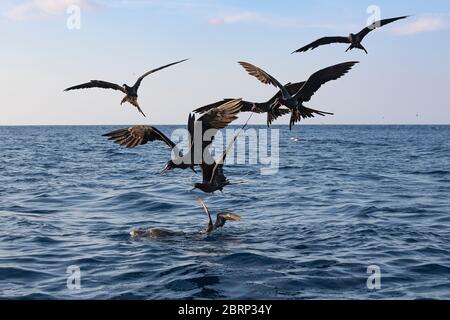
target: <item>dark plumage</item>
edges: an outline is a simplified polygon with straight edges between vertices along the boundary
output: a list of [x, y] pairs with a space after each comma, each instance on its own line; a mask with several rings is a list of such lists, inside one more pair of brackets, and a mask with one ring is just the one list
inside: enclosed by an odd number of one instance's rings
[[209, 222], [207, 227], [201, 232], [207, 234], [208, 234], [217, 229], [224, 227], [225, 223], [228, 221], [240, 221], [241, 219], [242, 218], [238, 215], [230, 212], [222, 212], [217, 214], [217, 217], [215, 223], [212, 222], [212, 220], [210, 212], [208, 208], [204, 202], [200, 197], [197, 197], [197, 199], [200, 204], [208, 217]]
[[[205, 149], [211, 144], [215, 134], [218, 130], [224, 128], [233, 121], [237, 119], [241, 106], [241, 100], [237, 99], [223, 104], [216, 108], [209, 111], [203, 115], [196, 121], [194, 115], [190, 114], [188, 122], [188, 129], [191, 139], [189, 152], [185, 155], [177, 148], [175, 143], [155, 127], [151, 126], [135, 126], [114, 131], [104, 135], [116, 143], [127, 148], [133, 148], [154, 141], [162, 141], [171, 148], [176, 156], [176, 159], [168, 161], [161, 173], [178, 168], [181, 169], [192, 169], [195, 173], [195, 166], [204, 164], [203, 154]], [[206, 141], [203, 140], [204, 134], [208, 131], [211, 135], [211, 141]], [[201, 130], [199, 135], [202, 141], [196, 141], [195, 130]], [[201, 149], [195, 146], [201, 142]]]
[[350, 47], [346, 51], [346, 52], [353, 49], [357, 49], [364, 50], [367, 55], [367, 50], [363, 47], [361, 43], [366, 36], [372, 31], [376, 29], [396, 21], [410, 17], [408, 16], [403, 16], [401, 17], [391, 18], [377, 21], [368, 26], [356, 34], [351, 34], [347, 37], [339, 37], [341, 36], [333, 37], [325, 37], [317, 40], [293, 52], [294, 53], [305, 52], [309, 50], [312, 50], [320, 46], [326, 45], [334, 43], [341, 43], [350, 44]]
[[[205, 161], [200, 165], [202, 172], [202, 183], [195, 183], [194, 189], [199, 189], [206, 193], [213, 193], [217, 191], [221, 191], [222, 193], [224, 187], [231, 184], [227, 179], [224, 174], [223, 164], [226, 158], [227, 154], [233, 146], [239, 135], [246, 127], [252, 115], [249, 118], [240, 130], [238, 134], [235, 135], [232, 142], [228, 145], [226, 150], [223, 153], [220, 158], [214, 161]], [[213, 158], [209, 157], [210, 160]]]
[[[279, 90], [278, 93], [266, 102], [258, 103], [256, 102], [242, 101], [242, 105], [241, 112], [267, 113], [267, 125], [269, 126], [278, 118], [291, 112], [289, 109], [281, 108], [271, 108], [273, 104], [277, 99], [281, 98], [282, 93]], [[202, 107], [195, 110], [192, 112], [199, 113], [203, 113], [208, 111], [212, 109], [225, 102], [233, 100], [229, 98]], [[301, 82], [297, 83], [284, 85], [289, 92], [292, 95], [299, 91], [305, 82]]]
[[121, 105], [126, 102], [128, 102], [137, 108], [140, 113], [145, 117], [144, 113], [140, 107], [138, 101], [138, 90], [140, 86], [143, 79], [149, 75], [156, 72], [169, 67], [180, 63], [188, 60], [189, 59], [184, 59], [152, 70], [146, 73], [137, 79], [136, 83], [131, 87], [125, 84], [121, 86], [117, 84], [99, 80], [91, 80], [90, 82], [82, 84], [67, 88], [63, 91], [68, 91], [82, 89], [96, 88], [111, 89], [123, 92], [126, 96], [122, 99]]
[[[229, 212], [222, 212], [218, 213], [216, 219], [215, 223], [213, 223], [211, 215], [209, 209], [201, 198], [197, 196], [197, 200], [203, 209], [207, 216], [208, 220], [208, 224], [205, 228], [200, 231], [201, 234], [209, 234], [215, 230], [223, 228], [227, 221], [233, 222], [234, 221], [239, 221], [242, 219], [239, 215]], [[162, 228], [151, 228], [149, 229], [143, 228], [131, 230], [130, 235], [133, 238], [162, 238], [175, 237], [186, 236], [185, 232], [171, 230]]]
[[[315, 93], [327, 82], [338, 79], [347, 73], [358, 62], [352, 61], [335, 65], [321, 70], [311, 75], [307, 81], [303, 83], [299, 90], [293, 94], [275, 78], [263, 70], [251, 64], [244, 62], [239, 62], [249, 74], [255, 77], [263, 83], [267, 84], [271, 84], [279, 88], [281, 93], [280, 96], [276, 97], [270, 108], [269, 115], [274, 113], [276, 109], [278, 109], [283, 106], [287, 107], [291, 111], [290, 130], [294, 124], [305, 118], [309, 118], [313, 117], [317, 114], [323, 116], [329, 113], [308, 108], [303, 105], [304, 102], [308, 102]], [[271, 122], [269, 118], [267, 123]]]

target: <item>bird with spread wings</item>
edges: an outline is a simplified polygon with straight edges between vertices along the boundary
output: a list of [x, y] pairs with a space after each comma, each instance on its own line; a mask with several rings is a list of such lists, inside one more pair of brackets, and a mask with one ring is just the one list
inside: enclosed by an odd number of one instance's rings
[[365, 48], [361, 43], [366, 36], [372, 31], [376, 29], [399, 20], [405, 19], [410, 16], [402, 16], [400, 17], [392, 18], [376, 21], [366, 27], [356, 34], [351, 33], [348, 37], [339, 36], [325, 37], [319, 39], [293, 52], [296, 53], [305, 52], [309, 50], [313, 50], [320, 46], [327, 45], [335, 43], [339, 43], [350, 44], [346, 52], [350, 50], [357, 49], [364, 50], [368, 55], [368, 52]]
[[355, 61], [351, 61], [335, 65], [321, 70], [311, 75], [307, 81], [303, 83], [296, 93], [291, 93], [286, 86], [283, 86], [277, 79], [266, 72], [264, 70], [246, 62], [239, 62], [244, 69], [251, 75], [255, 77], [264, 84], [270, 84], [278, 88], [281, 92], [281, 94], [275, 98], [270, 108], [269, 114], [273, 114], [275, 111], [283, 106], [287, 107], [291, 111], [290, 129], [298, 122], [306, 118], [311, 118], [316, 115], [325, 115], [329, 113], [305, 107], [303, 104], [310, 101], [313, 95], [325, 84], [330, 81], [339, 79], [350, 71], [357, 62]]
[[110, 89], [119, 91], [123, 92], [126, 96], [122, 100], [121, 105], [127, 102], [136, 107], [141, 114], [145, 117], [146, 116], [142, 110], [138, 102], [138, 90], [140, 87], [143, 79], [149, 75], [156, 72], [169, 67], [183, 62], [189, 59], [184, 59], [152, 70], [146, 73], [139, 77], [134, 85], [130, 87], [126, 84], [120, 85], [113, 83], [100, 80], [92, 80], [89, 82], [67, 88], [63, 91], [68, 91], [82, 89], [97, 88]]
[[[163, 174], [168, 171], [176, 169], [190, 169], [196, 172], [195, 167], [203, 165], [213, 161], [210, 159], [205, 159], [205, 149], [210, 146], [218, 130], [224, 128], [238, 118], [242, 103], [242, 99], [237, 99], [225, 103], [215, 108], [208, 111], [197, 120], [195, 119], [195, 115], [191, 114], [189, 116], [187, 128], [190, 136], [188, 152], [184, 155], [174, 142], [154, 126], [135, 126], [117, 130], [103, 135], [116, 143], [127, 148], [132, 148], [143, 145], [155, 141], [161, 141], [171, 148], [175, 156], [175, 158], [168, 161], [161, 172]], [[197, 134], [194, 130], [201, 130]], [[197, 137], [201, 138], [201, 141], [197, 141]], [[205, 139], [207, 133], [209, 140]]]

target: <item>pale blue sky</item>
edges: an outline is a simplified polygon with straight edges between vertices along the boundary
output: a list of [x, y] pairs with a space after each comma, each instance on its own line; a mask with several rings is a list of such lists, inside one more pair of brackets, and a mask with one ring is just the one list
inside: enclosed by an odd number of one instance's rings
[[[362, 61], [347, 76], [323, 87], [307, 106], [333, 112], [336, 116], [304, 121], [308, 124], [383, 124], [450, 123], [450, 35], [450, 0], [379, 1], [289, 1], [160, 0], [112, 1], [88, 0], [13, 0], [0, 3], [1, 72], [0, 79], [0, 125], [41, 124], [185, 124], [189, 111], [225, 97], [242, 97], [248, 100], [263, 101], [273, 95], [277, 89], [262, 84], [246, 74], [236, 61], [242, 60], [253, 63], [265, 69], [283, 82], [304, 80], [314, 71], [333, 64], [351, 60]], [[360, 50], [345, 54], [346, 45], [327, 46], [305, 54], [289, 55], [292, 51], [319, 37], [330, 35], [344, 35], [361, 30], [369, 17], [366, 9], [373, 4], [380, 6], [382, 18], [408, 14], [415, 16], [368, 35], [364, 43], [369, 52], [367, 56]], [[146, 120], [131, 106], [120, 107], [121, 93], [102, 89], [64, 93], [63, 88], [93, 79], [132, 84], [138, 76], [152, 68], [184, 58], [192, 58], [187, 62], [145, 78], [140, 90], [140, 103], [147, 115]], [[67, 30], [65, 8], [72, 3], [79, 4], [82, 9], [81, 30]], [[252, 123], [264, 123], [265, 116], [255, 116]], [[276, 123], [288, 123], [288, 118]]]

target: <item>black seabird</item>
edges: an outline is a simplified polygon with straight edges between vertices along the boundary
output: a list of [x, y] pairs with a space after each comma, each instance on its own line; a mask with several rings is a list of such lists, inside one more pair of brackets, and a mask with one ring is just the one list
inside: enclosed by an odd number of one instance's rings
[[141, 114], [145, 117], [144, 113], [140, 107], [138, 101], [138, 90], [140, 86], [143, 79], [149, 75], [153, 73], [169, 67], [180, 63], [188, 60], [189, 59], [184, 59], [152, 70], [139, 77], [135, 84], [131, 87], [125, 84], [121, 86], [117, 84], [103, 81], [99, 80], [91, 80], [90, 82], [67, 88], [63, 91], [68, 91], [80, 89], [96, 88], [111, 89], [121, 91], [127, 95], [122, 99], [121, 105], [126, 102], [131, 104], [136, 107]]
[[[213, 193], [217, 191], [223, 191], [223, 188], [231, 184], [224, 174], [223, 166], [228, 152], [232, 148], [240, 133], [244, 130], [252, 116], [250, 116], [244, 125], [240, 130], [234, 137], [232, 142], [228, 145], [226, 150], [222, 153], [221, 157], [213, 162], [205, 162], [200, 165], [202, 172], [202, 183], [194, 183], [194, 189], [198, 189], [206, 193]], [[211, 160], [213, 158], [209, 155]]]
[[321, 86], [330, 81], [339, 79], [340, 78], [351, 70], [354, 65], [359, 62], [352, 61], [335, 65], [321, 70], [315, 73], [305, 82], [297, 92], [293, 94], [275, 78], [263, 70], [247, 62], [239, 62], [244, 69], [251, 75], [255, 77], [264, 84], [271, 84], [279, 88], [281, 92], [281, 96], [276, 98], [272, 104], [270, 113], [274, 113], [273, 109], [277, 109], [283, 106], [287, 107], [291, 113], [290, 128], [291, 130], [295, 123], [300, 122], [302, 118], [309, 118], [314, 117], [315, 114], [324, 115], [329, 113], [308, 108], [303, 105], [303, 103], [310, 101], [313, 95], [319, 90]]
[[[277, 94], [267, 101], [260, 103], [256, 102], [242, 101], [242, 105], [241, 112], [251, 112], [260, 114], [263, 113], [267, 113], [267, 125], [268, 127], [278, 118], [292, 112], [288, 109], [284, 108], [272, 108], [272, 106], [276, 100], [282, 98], [282, 93], [280, 89]], [[193, 112], [201, 114], [210, 110], [224, 103], [233, 99], [228, 98], [199, 108]], [[306, 82], [299, 82], [297, 83], [290, 84], [285, 85], [286, 88], [291, 95], [293, 95], [298, 92], [305, 83]], [[322, 116], [329, 115], [333, 115], [333, 113], [326, 112], [307, 108], [309, 112], [304, 115], [307, 117], [314, 117], [316, 114]]]
[[368, 55], [368, 52], [361, 43], [366, 36], [372, 31], [383, 26], [402, 19], [408, 18], [410, 16], [403, 16], [399, 17], [376, 21], [356, 34], [351, 33], [348, 37], [334, 36], [336, 37], [325, 37], [317, 40], [293, 52], [294, 53], [305, 52], [309, 50], [312, 50], [320, 46], [335, 43], [341, 43], [350, 44], [350, 47], [346, 51], [357, 49], [364, 50]]
[[[212, 142], [217, 131], [224, 128], [237, 118], [241, 107], [241, 99], [235, 99], [209, 111], [203, 115], [196, 121], [194, 115], [190, 113], [187, 126], [190, 136], [190, 147], [189, 152], [185, 155], [177, 148], [175, 143], [154, 126], [135, 126], [114, 131], [103, 135], [107, 137], [111, 140], [127, 148], [133, 148], [156, 140], [161, 141], [168, 145], [173, 151], [176, 156], [175, 160], [169, 160], [161, 172], [161, 174], [174, 169], [190, 169], [195, 172], [195, 165], [201, 165], [206, 161], [211, 161], [211, 159], [203, 159], [204, 151]], [[202, 141], [196, 141], [196, 136], [194, 131], [198, 126], [200, 130]], [[208, 131], [211, 135], [210, 141], [204, 141], [204, 133]], [[196, 157], [196, 152], [202, 152], [201, 155]], [[200, 147], [195, 146], [201, 143]]]
[[[216, 219], [215, 223], [213, 223], [209, 209], [201, 198], [197, 196], [197, 200], [200, 204], [204, 210], [208, 218], [208, 225], [204, 229], [199, 232], [202, 234], [208, 234], [218, 229], [223, 227], [227, 221], [239, 221], [242, 219], [239, 215], [229, 212], [222, 212], [218, 213]], [[141, 228], [131, 230], [130, 235], [133, 238], [161, 238], [168, 237], [185, 236], [186, 233], [179, 231], [173, 231], [168, 229], [160, 228], [155, 228], [145, 229]]]
[[206, 234], [208, 234], [220, 228], [224, 227], [225, 223], [228, 221], [240, 221], [241, 219], [242, 218], [238, 215], [230, 212], [222, 212], [218, 213], [216, 219], [215, 223], [212, 222], [212, 220], [210, 212], [208, 208], [204, 202], [200, 197], [197, 197], [197, 199], [207, 215], [209, 220], [209, 222], [207, 226], [201, 233]]

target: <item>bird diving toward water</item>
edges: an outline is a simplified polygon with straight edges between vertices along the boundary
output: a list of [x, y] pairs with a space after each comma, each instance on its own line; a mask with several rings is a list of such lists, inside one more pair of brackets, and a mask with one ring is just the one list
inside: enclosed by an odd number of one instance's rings
[[276, 110], [283, 106], [287, 107], [291, 113], [290, 125], [289, 127], [291, 131], [294, 125], [302, 119], [314, 117], [315, 114], [322, 115], [331, 114], [326, 112], [316, 110], [305, 107], [302, 103], [309, 102], [312, 97], [321, 87], [321, 86], [330, 81], [339, 79], [351, 70], [353, 66], [360, 62], [352, 61], [335, 65], [321, 70], [311, 75], [307, 81], [303, 83], [299, 90], [293, 94], [275, 78], [263, 70], [247, 62], [239, 62], [244, 69], [251, 75], [255, 77], [264, 84], [271, 84], [280, 89], [281, 95], [275, 98], [270, 107], [269, 114], [277, 114]]
[[[236, 134], [231, 142], [227, 147], [227, 148], [222, 154], [220, 158], [214, 161], [206, 161], [201, 164], [200, 165], [202, 172], [202, 183], [195, 183], [193, 190], [198, 189], [206, 193], [213, 193], [217, 191], [223, 192], [223, 188], [231, 184], [227, 179], [224, 174], [223, 166], [228, 152], [232, 148], [240, 133], [244, 130], [248, 123], [251, 118], [251, 115], [244, 125], [240, 130], [238, 134]], [[209, 153], [209, 159], [212, 159], [212, 157]]]
[[[187, 128], [190, 136], [188, 153], [184, 156], [182, 151], [178, 149], [175, 143], [154, 126], [135, 126], [114, 131], [103, 135], [107, 137], [111, 140], [127, 148], [133, 148], [154, 141], [162, 141], [171, 148], [175, 155], [175, 158], [168, 161], [161, 172], [161, 175], [168, 171], [176, 169], [190, 169], [196, 173], [195, 166], [201, 165], [206, 161], [213, 161], [210, 159], [204, 159], [204, 151], [212, 142], [217, 131], [226, 127], [233, 121], [237, 119], [242, 104], [240, 99], [236, 99], [223, 104], [216, 108], [211, 110], [203, 115], [196, 121], [195, 115], [191, 114], [189, 116]], [[204, 135], [207, 131], [210, 139], [207, 141]]]
[[325, 37], [317, 40], [293, 52], [294, 53], [307, 52], [305, 51], [312, 50], [320, 46], [336, 43], [350, 44], [349, 48], [345, 51], [347, 52], [356, 48], [365, 51], [367, 55], [368, 52], [361, 43], [366, 36], [372, 31], [378, 28], [382, 27], [395, 21], [404, 19], [410, 16], [402, 16], [400, 17], [386, 19], [374, 22], [356, 34], [351, 33], [348, 37], [337, 36], [331, 37]]
[[185, 59], [152, 70], [146, 73], [139, 77], [134, 85], [130, 87], [126, 83], [121, 86], [117, 84], [99, 80], [91, 80], [90, 82], [70, 87], [63, 91], [68, 91], [82, 89], [97, 88], [110, 89], [117, 90], [122, 92], [127, 95], [121, 100], [121, 105], [127, 102], [136, 107], [141, 114], [145, 117], [146, 116], [140, 107], [138, 100], [138, 90], [140, 86], [143, 79], [149, 75], [156, 72], [174, 65], [187, 61], [189, 59]]
[[[282, 116], [290, 113], [290, 110], [285, 108], [270, 108], [276, 100], [282, 97], [281, 89], [278, 93], [269, 100], [261, 103], [245, 101], [242, 101], [242, 105], [241, 112], [250, 112], [262, 114], [263, 113], [267, 113], [267, 125], [269, 128], [273, 121]], [[199, 108], [193, 111], [193, 112], [201, 114], [206, 112], [226, 102], [233, 100], [234, 99], [228, 98]], [[305, 82], [290, 84], [284, 85], [291, 95], [293, 95], [303, 86]], [[329, 113], [316, 110], [310, 109], [311, 113], [307, 117], [314, 117], [314, 113], [323, 116], [327, 114], [333, 115]]]

